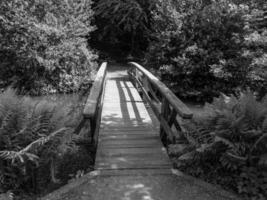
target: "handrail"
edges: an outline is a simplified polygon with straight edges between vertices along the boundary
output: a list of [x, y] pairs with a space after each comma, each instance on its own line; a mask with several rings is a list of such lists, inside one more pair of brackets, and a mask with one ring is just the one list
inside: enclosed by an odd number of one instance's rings
[[160, 123], [160, 135], [164, 144], [166, 145], [169, 143], [184, 142], [185, 136], [184, 134], [186, 131], [184, 127], [184, 122], [193, 117], [193, 114], [187, 106], [167, 87], [157, 78], [150, 72], [140, 65], [134, 62], [129, 62], [133, 67], [128, 72], [130, 76], [135, 84], [135, 86], [139, 91], [142, 96], [144, 96], [154, 112]]
[[89, 95], [86, 102], [83, 112], [83, 118], [82, 120], [74, 132], [77, 134], [79, 134], [83, 127], [87, 125], [87, 124], [90, 125], [90, 130], [89, 134], [91, 139], [90, 142], [96, 150], [96, 148], [98, 139], [98, 135], [100, 123], [102, 109], [105, 84], [106, 77], [107, 63], [108, 62], [103, 62], [105, 63], [102, 63], [98, 71]]
[[159, 91], [167, 100], [173, 107], [181, 117], [187, 119], [191, 119], [193, 115], [192, 113], [186, 105], [179, 99], [176, 96], [171, 90], [150, 72], [143, 67], [137, 63], [133, 62], [130, 62], [130, 64], [134, 65], [137, 69], [143, 73], [149, 80]]
[[86, 104], [83, 111], [83, 116], [86, 118], [91, 118], [95, 116], [97, 108], [98, 102], [99, 104], [99, 99], [102, 93], [103, 89], [104, 82], [106, 74], [107, 62], [103, 62], [98, 71], [92, 87], [91, 90], [91, 91], [86, 102]]

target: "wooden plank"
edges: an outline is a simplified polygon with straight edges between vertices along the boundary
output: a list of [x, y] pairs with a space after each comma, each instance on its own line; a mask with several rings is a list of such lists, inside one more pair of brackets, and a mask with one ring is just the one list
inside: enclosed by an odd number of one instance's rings
[[169, 175], [173, 174], [172, 170], [168, 168], [164, 168], [160, 169], [121, 169], [117, 170], [115, 169], [109, 170], [111, 169], [105, 169], [101, 170], [100, 174], [98, 175], [105, 176], [127, 176], [131, 175], [138, 176], [145, 176], [162, 175]]
[[137, 135], [143, 135], [152, 136], [156, 136], [159, 134], [152, 130], [151, 131], [151, 127], [150, 127], [147, 129], [138, 129], [138, 126], [135, 130], [135, 128], [127, 129], [101, 129], [101, 134], [102, 136], [109, 135], [116, 136], [116, 135], [118, 136], [123, 135], [121, 136], [128, 135], [126, 136]]
[[149, 139], [142, 138], [134, 139], [128, 139], [130, 138], [123, 139], [125, 138], [119, 139], [110, 139], [106, 140], [101, 138], [99, 138], [99, 143], [102, 145], [110, 146], [111, 145], [115, 145], [119, 147], [119, 146], [128, 145], [132, 146], [133, 145], [141, 145], [139, 146], [148, 145], [161, 145], [159, 138]]
[[98, 102], [101, 95], [103, 89], [104, 81], [106, 74], [107, 63], [105, 61], [100, 67], [100, 68], [98, 71], [92, 87], [83, 112], [83, 116], [86, 118], [90, 118], [94, 117], [98, 106]]
[[152, 121], [145, 105], [136, 89], [126, 78], [121, 76], [122, 73], [119, 72], [120, 75], [117, 79], [114, 73], [112, 76], [112, 80], [108, 80], [105, 88], [106, 92], [104, 96], [104, 102], [98, 141], [98, 149], [97, 149], [95, 165], [97, 169], [104, 170], [114, 170], [118, 169], [121, 170], [140, 169], [141, 171], [145, 169], [170, 169], [172, 166], [166, 151], [163, 147], [158, 133], [153, 128]]
[[101, 124], [101, 131], [106, 131], [104, 132], [109, 131], [107, 132], [112, 131], [130, 131], [128, 132], [135, 131], [150, 131], [152, 130], [152, 126], [150, 125], [138, 124], [134, 125], [134, 124], [122, 126], [123, 125], [108, 125], [110, 126], [103, 124]]
[[141, 155], [160, 154], [168, 156], [167, 155], [166, 149], [158, 147], [142, 148], [112, 148], [114, 149], [105, 147], [100, 149], [99, 149], [97, 153], [98, 153], [98, 156], [110, 156], [110, 157], [114, 156], [131, 155]]
[[[114, 154], [110, 155], [108, 149], [104, 152], [99, 153], [98, 156], [99, 155], [97, 160], [106, 159], [116, 159], [120, 160], [124, 159], [125, 160], [129, 159], [150, 160], [157, 160], [161, 161], [166, 160], [164, 161], [169, 162], [169, 158], [163, 153], [159, 153], [160, 151], [156, 152], [158, 153], [152, 152], [152, 153], [146, 150], [149, 148], [145, 148], [145, 151], [130, 151], [130, 153], [128, 152], [129, 153], [122, 152], [118, 154]], [[143, 149], [137, 148], [135, 148], [141, 150]]]
[[137, 155], [131, 154], [131, 155], [113, 156], [114, 157], [104, 156], [106, 157], [102, 156], [97, 158], [96, 163], [100, 164], [101, 163], [115, 163], [119, 165], [120, 164], [136, 164], [138, 161], [138, 164], [153, 164], [151, 163], [158, 164], [170, 164], [169, 158], [165, 156], [162, 154], [143, 155]]
[[101, 165], [96, 165], [95, 168], [97, 170], [116, 170], [133, 169], [143, 169], [141, 170], [149, 169], [168, 169], [172, 168], [172, 166], [168, 164], [164, 163], [160, 164], [153, 164], [155, 163], [149, 164], [150, 163], [142, 164], [144, 163], [138, 164], [131, 164], [133, 165], [127, 164], [121, 164], [119, 167], [116, 163], [112, 163], [106, 164], [102, 163]]
[[182, 118], [191, 119], [193, 115], [193, 114], [190, 110], [181, 100], [176, 97], [171, 90], [167, 87], [157, 78], [150, 72], [140, 65], [134, 62], [130, 62], [131, 66], [132, 65], [143, 73], [149, 80], [153, 86], [157, 88], [160, 93], [164, 96]]
[[102, 141], [106, 141], [119, 140], [117, 141], [124, 140], [159, 140], [159, 136], [155, 134], [128, 134], [124, 133], [126, 134], [119, 134], [121, 135], [116, 134], [112, 135], [113, 134], [108, 134], [100, 135], [102, 136], [98, 139]]
[[169, 170], [172, 166], [169, 160], [155, 159], [148, 159], [150, 160], [143, 158], [122, 158], [124, 157], [118, 158], [116, 159], [112, 157], [113, 158], [106, 158], [108, 159], [102, 158], [96, 161], [96, 169], [138, 169], [157, 168], [169, 168]]
[[128, 148], [143, 148], [159, 146], [161, 145], [160, 141], [140, 141], [139, 143], [135, 141], [130, 140], [132, 141], [127, 140], [126, 142], [120, 143], [120, 141], [103, 142], [99, 141], [98, 146], [98, 148], [123, 148], [121, 147]]

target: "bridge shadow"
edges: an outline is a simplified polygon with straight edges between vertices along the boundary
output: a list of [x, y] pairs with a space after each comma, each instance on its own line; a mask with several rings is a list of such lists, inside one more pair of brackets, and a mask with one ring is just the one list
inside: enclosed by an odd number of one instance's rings
[[106, 127], [109, 126], [109, 127], [116, 126], [116, 127], [123, 126], [121, 127], [151, 126], [152, 122], [150, 117], [142, 100], [139, 94], [131, 82], [124, 76], [120, 77], [113, 77], [115, 78], [110, 77], [107, 83], [105, 94], [101, 125]]

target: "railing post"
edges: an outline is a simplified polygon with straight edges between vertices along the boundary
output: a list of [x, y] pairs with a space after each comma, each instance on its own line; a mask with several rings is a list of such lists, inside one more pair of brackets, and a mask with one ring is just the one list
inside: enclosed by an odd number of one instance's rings
[[[139, 80], [138, 77], [138, 69], [136, 68], [134, 68], [134, 75], [136, 80]], [[138, 90], [139, 86], [138, 83], [136, 82], [138, 81], [135, 81], [135, 86]]]
[[[161, 108], [161, 115], [163, 119], [167, 119], [168, 117], [169, 107], [167, 99], [163, 97]], [[168, 138], [167, 134], [164, 129], [161, 122], [160, 123], [160, 136], [162, 141], [165, 146], [168, 144]]]
[[160, 122], [160, 136], [162, 141], [165, 146], [171, 143], [175, 143], [177, 139], [183, 139], [183, 133], [185, 128], [180, 124], [179, 118], [183, 119], [181, 120], [188, 119], [188, 120], [192, 119], [193, 114], [187, 106], [168, 88], [156, 77], [150, 72], [139, 64], [133, 62], [129, 62], [135, 67], [131, 71], [130, 75], [132, 76], [135, 82], [134, 83], [137, 89], [141, 89], [147, 100], [157, 117]]
[[95, 143], [94, 139], [96, 126], [96, 122], [95, 118], [90, 118], [90, 134], [89, 132], [91, 139], [91, 143], [94, 144]]

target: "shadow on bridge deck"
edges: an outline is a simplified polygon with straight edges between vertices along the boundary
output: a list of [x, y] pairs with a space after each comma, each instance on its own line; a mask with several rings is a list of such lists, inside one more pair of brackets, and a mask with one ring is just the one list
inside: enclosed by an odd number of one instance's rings
[[172, 165], [164, 148], [160, 140], [158, 131], [155, 130], [157, 126], [153, 121], [153, 116], [130, 81], [128, 79], [126, 67], [116, 66], [109, 66], [105, 91], [104, 102], [101, 120], [101, 124], [95, 167], [95, 171], [80, 178], [62, 188], [43, 198], [43, 200], [224, 200], [237, 199], [235, 196], [216, 187], [191, 177], [187, 176], [180, 172], [172, 169]]

